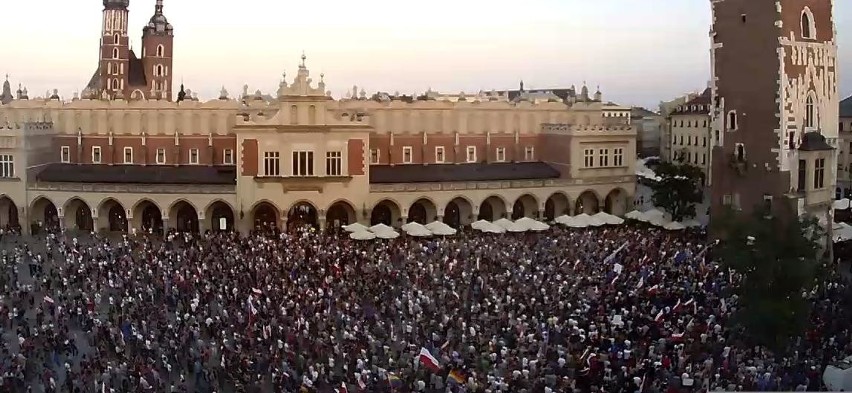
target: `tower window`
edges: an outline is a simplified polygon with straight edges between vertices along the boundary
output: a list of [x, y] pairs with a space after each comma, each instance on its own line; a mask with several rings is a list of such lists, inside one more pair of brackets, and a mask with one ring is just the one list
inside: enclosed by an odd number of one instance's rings
[[156, 56], [159, 57], [164, 57], [164, 49], [163, 45], [158, 45], [156, 52]]
[[113, 58], [115, 59], [119, 59], [119, 52], [118, 48], [114, 48], [113, 51]]
[[728, 128], [731, 132], [738, 129], [738, 120], [736, 111], [730, 111], [728, 114]]
[[119, 45], [120, 43], [120, 38], [119, 34], [115, 34], [113, 38], [113, 41], [114, 45]]
[[813, 15], [811, 11], [808, 7], [805, 7], [802, 12], [801, 19], [802, 39], [816, 39], [816, 32]]
[[158, 77], [160, 77], [164, 76], [164, 69], [162, 65], [156, 65], [154, 71], [154, 75]]
[[745, 151], [744, 144], [740, 143], [737, 143], [735, 149], [735, 157], [737, 162], [744, 162], [745, 160]]
[[816, 123], [815, 118], [815, 110], [813, 93], [810, 91], [806, 99], [805, 112], [805, 127], [810, 128], [814, 128]]

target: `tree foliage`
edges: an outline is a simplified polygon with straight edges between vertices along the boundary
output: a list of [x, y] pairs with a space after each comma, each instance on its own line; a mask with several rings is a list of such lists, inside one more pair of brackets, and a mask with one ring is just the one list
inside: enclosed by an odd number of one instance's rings
[[672, 215], [672, 220], [681, 221], [686, 218], [695, 217], [696, 213], [695, 205], [703, 201], [703, 183], [704, 175], [701, 169], [691, 164], [662, 162], [655, 168], [655, 172], [660, 179], [649, 184], [653, 192], [652, 199], [654, 205], [665, 210]]
[[730, 212], [714, 221], [715, 232], [721, 234], [720, 242], [714, 249], [714, 254], [720, 261], [722, 266], [739, 274], [741, 279], [734, 291], [738, 297], [738, 308], [733, 322], [743, 330], [748, 341], [777, 350], [785, 348], [791, 337], [802, 334], [808, 326], [810, 303], [802, 294], [812, 290], [827, 270], [821, 257], [821, 244], [825, 233], [815, 219], [780, 218], [768, 215], [765, 209], [756, 208], [754, 216], [743, 217]]

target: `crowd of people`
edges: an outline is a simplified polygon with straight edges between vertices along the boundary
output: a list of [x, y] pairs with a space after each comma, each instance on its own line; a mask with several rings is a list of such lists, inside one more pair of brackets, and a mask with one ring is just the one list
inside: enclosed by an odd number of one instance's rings
[[542, 233], [493, 235], [466, 232], [444, 238], [357, 241], [304, 229], [291, 233], [261, 230], [245, 236], [235, 233], [128, 235], [114, 238], [53, 233], [34, 240], [7, 234], [3, 240], [0, 313], [2, 340], [0, 391], [19, 392], [508, 392], [605, 392], [609, 393], [820, 390], [822, 370], [832, 362], [852, 354], [852, 317], [844, 283], [834, 274], [808, 296], [815, 306], [808, 335], [794, 339], [789, 354], [776, 355], [765, 348], [746, 346], [731, 329], [730, 318], [739, 305], [731, 290], [738, 278], [712, 261], [700, 232], [677, 233], [627, 226], [584, 230], [555, 228]]

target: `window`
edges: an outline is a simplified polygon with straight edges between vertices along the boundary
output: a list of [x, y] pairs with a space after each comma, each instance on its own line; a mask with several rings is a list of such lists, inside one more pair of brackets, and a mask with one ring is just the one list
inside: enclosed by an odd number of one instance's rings
[[196, 165], [199, 163], [199, 150], [195, 148], [189, 150], [189, 164]]
[[108, 68], [107, 73], [108, 75], [112, 75], [113, 73], [113, 63], [108, 63]]
[[737, 162], [744, 162], [745, 160], [745, 153], [744, 144], [738, 142], [735, 146], [735, 157]]
[[802, 38], [807, 39], [815, 39], [816, 33], [815, 25], [814, 24], [813, 15], [809, 8], [805, 7], [802, 12], [801, 17], [801, 32]]
[[15, 176], [14, 167], [14, 157], [10, 154], [2, 154], [0, 157], [0, 178], [11, 178]]
[[719, 131], [717, 129], [715, 132], [715, 144], [718, 145], [720, 144], [720, 137], [721, 135]]
[[403, 147], [403, 155], [402, 162], [405, 164], [411, 164], [413, 159], [412, 156], [412, 147], [408, 146], [404, 146], [406, 147]]
[[738, 129], [737, 115], [736, 111], [730, 111], [728, 114], [728, 130], [732, 131]]
[[156, 164], [157, 164], [161, 165], [166, 163], [166, 152], [164, 148], [158, 148], [156, 151]]
[[156, 50], [156, 56], [159, 57], [164, 57], [164, 46], [159, 44]]
[[820, 158], [815, 160], [814, 177], [814, 189], [820, 189], [824, 188], [825, 162], [825, 158]]
[[687, 145], [690, 146], [692, 145], [692, 136], [687, 136]]
[[70, 161], [70, 147], [68, 146], [62, 146], [61, 149], [61, 162], [64, 163], [69, 163]]
[[534, 147], [532, 146], [527, 146], [525, 149], [525, 161], [533, 161], [534, 159]]
[[692, 161], [693, 160], [692, 156], [692, 152], [690, 151], [691, 152], [687, 152], [687, 157], [686, 162], [688, 163]]
[[702, 158], [701, 163], [702, 165], [706, 165], [706, 153], [702, 153]]
[[608, 149], [599, 149], [599, 166], [604, 167], [610, 166], [609, 165], [609, 160]]
[[839, 124], [838, 130], [841, 132], [845, 131], [844, 130], [844, 124], [845, 123], [841, 122]]
[[476, 162], [477, 159], [476, 154], [476, 147], [474, 146], [468, 146], [466, 150], [467, 155], [466, 156], [466, 161], [469, 163]]
[[496, 155], [495, 160], [498, 162], [505, 162], [506, 159], [505, 154], [505, 147], [499, 147], [497, 148], [496, 149]]
[[772, 196], [767, 194], [764, 194], [763, 199], [763, 208], [765, 213], [770, 214], [771, 214], [772, 210]]
[[807, 169], [806, 160], [800, 159], [798, 162], [798, 184], [797, 191], [805, 191], [806, 187], [806, 179]]
[[445, 151], [443, 146], [436, 146], [435, 149], [435, 162], [438, 163], [444, 163], [445, 161]]
[[732, 196], [729, 194], [725, 194], [724, 196], [723, 194], [722, 203], [723, 205], [728, 206], [732, 204]]
[[113, 51], [113, 59], [119, 59], [119, 50], [118, 48], [114, 48]]
[[113, 38], [113, 44], [115, 45], [119, 45], [120, 43], [120, 38], [119, 34], [115, 34]]
[[292, 153], [292, 166], [293, 176], [314, 176], [314, 156], [312, 151], [296, 151]]
[[291, 125], [295, 125], [299, 124], [298, 121], [298, 107], [295, 105], [291, 105], [290, 110], [290, 123]]
[[155, 66], [154, 72], [154, 76], [160, 77], [164, 76], [164, 70], [163, 65], [159, 65], [159, 64]]
[[679, 145], [684, 145], [683, 139], [683, 135], [681, 134], [679, 137]]
[[704, 120], [703, 123], [703, 127], [706, 128], [707, 126], [707, 120]]
[[589, 168], [594, 167], [594, 149], [584, 149], [584, 167]]
[[264, 152], [264, 176], [275, 177], [280, 176], [280, 152]]
[[789, 132], [788, 133], [788, 142], [787, 140], [788, 148], [791, 149], [791, 150], [796, 148], [795, 141], [795, 131], [791, 131]]
[[234, 163], [233, 150], [231, 149], [224, 149], [223, 152], [223, 164], [226, 165], [233, 165]]
[[124, 150], [124, 158], [123, 163], [126, 164], [132, 164], [133, 162], [133, 148], [131, 147], [125, 147]]
[[101, 147], [99, 146], [93, 146], [92, 148], [92, 152], [91, 159], [93, 164], [97, 164], [101, 163]]
[[379, 149], [371, 149], [370, 152], [370, 163], [373, 164], [379, 164], [380, 160], [379, 159]]
[[707, 146], [707, 138], [706, 136], [704, 137], [703, 138], [702, 146], [705, 147]]
[[805, 114], [805, 127], [814, 128], [816, 123], [815, 119], [815, 115], [814, 100], [812, 93], [809, 93], [806, 99]]
[[338, 151], [334, 152], [327, 152], [326, 157], [326, 176], [342, 176], [342, 152]]
[[620, 167], [624, 165], [624, 159], [623, 148], [615, 148], [613, 151], [613, 165], [617, 167]]
[[312, 125], [316, 124], [317, 121], [316, 116], [316, 108], [314, 105], [310, 105], [308, 109], [308, 124]]

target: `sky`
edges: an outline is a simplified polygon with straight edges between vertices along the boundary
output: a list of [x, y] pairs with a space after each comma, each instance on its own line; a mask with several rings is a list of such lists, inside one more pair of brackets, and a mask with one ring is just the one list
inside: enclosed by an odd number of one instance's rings
[[[175, 29], [174, 77], [205, 99], [217, 98], [223, 85], [234, 97], [248, 84], [251, 93], [258, 89], [266, 93], [275, 92], [284, 71], [291, 80], [304, 53], [315, 81], [324, 72], [327, 87], [339, 99], [355, 85], [370, 93], [380, 91], [409, 94], [432, 90], [452, 93], [515, 89], [522, 79], [527, 89], [581, 86], [585, 81], [592, 91], [599, 85], [605, 100], [657, 109], [658, 102], [705, 88], [710, 74], [709, 57], [710, 0], [431, 0], [427, 2], [388, 0], [320, 0], [304, 1], [258, 0], [164, 0], [166, 16]], [[56, 88], [65, 98], [83, 89], [97, 66], [102, 12], [102, 0], [4, 0], [0, 49], [0, 73], [8, 73], [13, 84], [22, 83], [33, 98]], [[852, 0], [835, 0], [835, 16], [838, 34], [842, 97], [852, 94], [852, 78], [843, 78], [852, 71]], [[153, 13], [155, 0], [130, 0], [130, 34], [133, 47], [140, 48], [142, 28]]]

